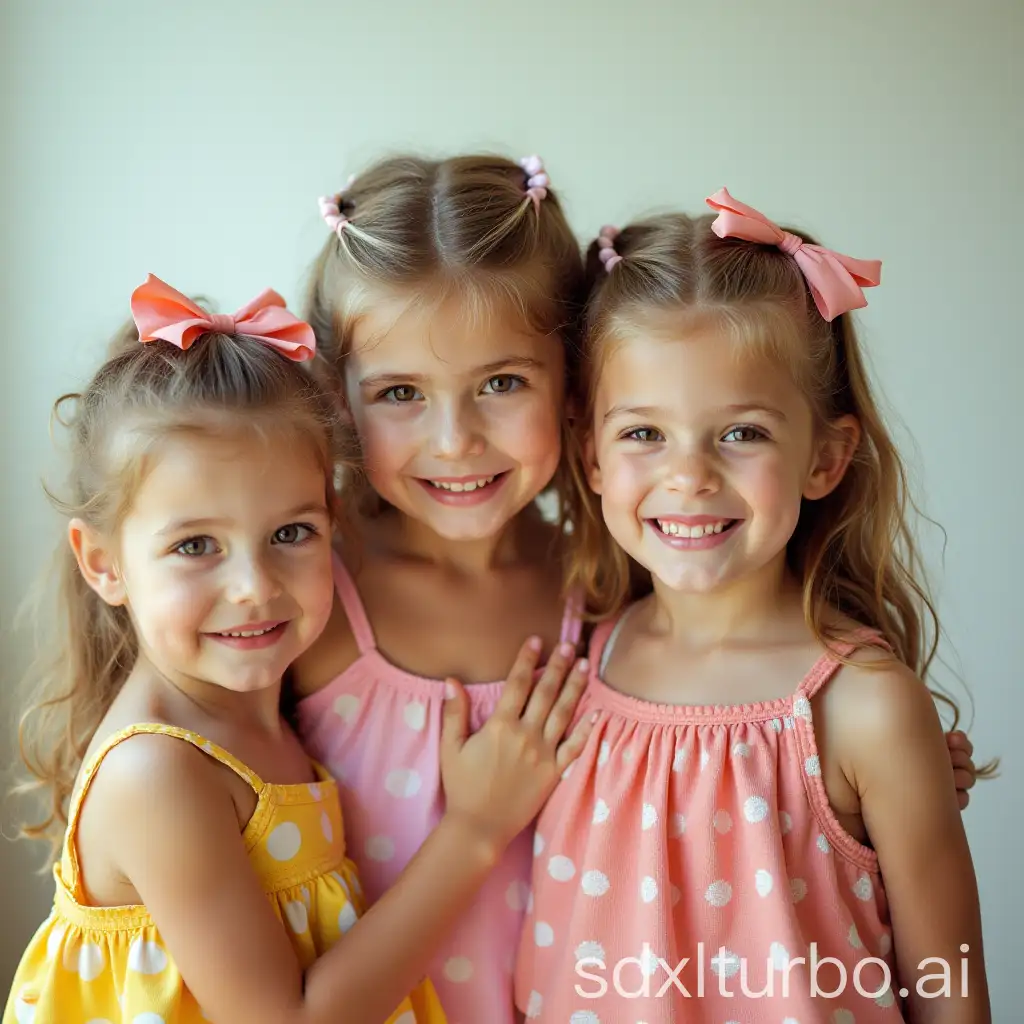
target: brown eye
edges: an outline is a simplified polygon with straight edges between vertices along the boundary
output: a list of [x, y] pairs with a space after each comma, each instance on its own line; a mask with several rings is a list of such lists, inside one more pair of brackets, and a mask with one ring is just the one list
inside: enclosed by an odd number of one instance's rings
[[286, 545], [293, 545], [299, 543], [315, 532], [312, 527], [302, 524], [289, 524], [278, 529], [274, 535], [274, 543]]
[[382, 397], [397, 403], [407, 403], [415, 400], [419, 393], [417, 389], [410, 385], [398, 385], [388, 389], [383, 393]]
[[633, 429], [624, 434], [624, 439], [637, 441], [641, 443], [653, 443], [664, 440], [663, 434], [655, 428], [643, 427]]
[[525, 381], [520, 377], [512, 375], [499, 375], [491, 378], [485, 384], [483, 389], [484, 393], [493, 394], [508, 394], [513, 392], [525, 385]]
[[737, 426], [729, 430], [723, 437], [723, 441], [738, 442], [753, 442], [764, 438], [765, 434], [760, 430], [752, 426]]

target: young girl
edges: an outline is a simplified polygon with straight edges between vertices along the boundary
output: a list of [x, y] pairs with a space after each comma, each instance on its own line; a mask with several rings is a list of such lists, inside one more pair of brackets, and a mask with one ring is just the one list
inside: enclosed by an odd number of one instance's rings
[[72, 427], [73, 470], [64, 510], [70, 517], [62, 580], [64, 635], [40, 709], [63, 713], [59, 734], [35, 743], [29, 764], [52, 791], [54, 822], [71, 794], [54, 908], [22, 959], [5, 1013], [4, 1024], [117, 1020], [141, 1024], [181, 1022], [444, 1022], [432, 984], [422, 978], [433, 949], [582, 744], [582, 732], [561, 742], [579, 690], [575, 677], [558, 693], [566, 661], [553, 661], [536, 687], [532, 676], [539, 644], [525, 646], [488, 726], [467, 741], [460, 699], [449, 700], [440, 731], [440, 769], [448, 806], [440, 823], [394, 886], [353, 930], [364, 904], [355, 869], [347, 857], [336, 783], [310, 761], [279, 712], [282, 672], [318, 637], [330, 615], [333, 591], [330, 552], [333, 518], [333, 402], [297, 363], [314, 357], [314, 335], [269, 291], [233, 316], [211, 315], [152, 276], [132, 297], [138, 334], [117, 347], [78, 400]]
[[[590, 256], [596, 277], [588, 307], [585, 359], [588, 431], [574, 573], [598, 613], [622, 609], [633, 560], [651, 573], [654, 591], [599, 626], [590, 645], [592, 674], [579, 710], [599, 718], [584, 754], [551, 797], [537, 824], [534, 894], [517, 965], [517, 1001], [529, 1019], [574, 1024], [701, 1022], [866, 1024], [902, 1020], [963, 1023], [989, 1021], [975, 875], [949, 777], [949, 760], [931, 695], [920, 681], [932, 657], [924, 626], [935, 621], [920, 579], [908, 522], [902, 465], [873, 399], [848, 311], [864, 305], [862, 287], [879, 283], [879, 263], [848, 259], [778, 227], [722, 191], [709, 201], [718, 218], [669, 215], [604, 233]], [[951, 980], [948, 998], [928, 999], [941, 988], [942, 961]]]
[[[575, 384], [576, 316], [584, 277], [577, 244], [539, 159], [516, 163], [495, 157], [464, 157], [437, 162], [408, 157], [385, 160], [353, 180], [344, 192], [320, 202], [330, 233], [312, 274], [308, 316], [340, 385], [365, 458], [365, 474], [344, 480], [346, 507], [358, 506], [357, 542], [337, 545], [335, 610], [321, 639], [295, 665], [299, 730], [306, 747], [341, 781], [350, 848], [372, 900], [384, 893], [439, 822], [443, 808], [437, 765], [444, 677], [451, 674], [469, 681], [470, 726], [479, 729], [500, 700], [502, 668], [530, 632], [544, 637], [545, 650], [571, 654], [581, 630], [578, 604], [566, 596], [560, 553], [563, 532], [540, 516], [536, 500], [549, 486], [557, 505], [565, 494], [566, 383]], [[431, 972], [450, 1018], [458, 1024], [513, 1021], [512, 969], [528, 892], [534, 838], [526, 832], [513, 843], [435, 959]], [[963, 784], [973, 782], [968, 753], [963, 751]]]
[[[502, 700], [504, 667], [528, 634], [542, 637], [545, 657], [573, 658], [580, 630], [579, 610], [564, 598], [560, 529], [545, 521], [535, 499], [550, 487], [558, 498], [566, 378], [573, 376], [573, 329], [584, 280], [579, 248], [538, 160], [518, 164], [497, 157], [466, 157], [437, 162], [407, 157], [387, 160], [358, 176], [342, 194], [321, 202], [331, 234], [314, 268], [308, 314], [321, 348], [337, 375], [359, 440], [366, 474], [343, 481], [346, 507], [358, 506], [355, 542], [339, 542], [336, 563], [337, 603], [323, 636], [295, 666], [299, 733], [310, 751], [340, 780], [352, 852], [372, 901], [386, 892], [441, 819], [443, 807], [438, 761], [445, 676], [467, 679], [470, 729], [479, 729]], [[513, 1019], [512, 970], [528, 885], [532, 837], [518, 836], [437, 955], [430, 970], [450, 1019], [458, 1024], [508, 1024]]]

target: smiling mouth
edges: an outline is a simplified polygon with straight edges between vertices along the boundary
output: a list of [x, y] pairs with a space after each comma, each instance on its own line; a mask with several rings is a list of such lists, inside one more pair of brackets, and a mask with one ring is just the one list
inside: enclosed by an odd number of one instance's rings
[[436, 489], [452, 493], [471, 493], [489, 486], [504, 473], [479, 478], [457, 481], [427, 479], [423, 481]]
[[741, 521], [736, 519], [723, 519], [691, 526], [675, 520], [652, 519], [648, 521], [662, 534], [667, 537], [696, 540], [713, 535], [719, 535], [727, 532], [736, 526]]
[[218, 632], [216, 635], [224, 637], [243, 638], [259, 637], [278, 629], [284, 624], [279, 622], [278, 624], [261, 629]]
[[209, 639], [235, 649], [245, 651], [258, 650], [276, 645], [284, 634], [289, 625], [288, 619], [278, 622], [267, 622], [255, 624], [251, 627], [212, 632], [205, 634]]

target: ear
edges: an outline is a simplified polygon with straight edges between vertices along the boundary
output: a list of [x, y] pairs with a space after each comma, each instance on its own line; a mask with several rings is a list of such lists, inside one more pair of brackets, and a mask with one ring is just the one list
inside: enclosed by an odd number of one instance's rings
[[108, 605], [119, 606], [126, 603], [127, 592], [109, 541], [81, 519], [70, 520], [68, 531], [68, 539], [77, 561], [79, 569], [85, 581]]
[[588, 431], [584, 440], [583, 449], [584, 468], [587, 480], [592, 491], [599, 496], [602, 492], [602, 476], [600, 467], [597, 459], [595, 438], [592, 431]]
[[819, 441], [815, 460], [804, 487], [803, 497], [810, 500], [819, 500], [831, 493], [841, 482], [859, 446], [862, 434], [859, 420], [851, 415], [846, 415], [829, 424], [824, 438]]

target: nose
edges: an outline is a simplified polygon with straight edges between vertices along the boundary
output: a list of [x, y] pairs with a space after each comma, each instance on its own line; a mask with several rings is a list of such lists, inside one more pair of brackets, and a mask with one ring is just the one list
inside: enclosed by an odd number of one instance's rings
[[466, 403], [454, 400], [437, 403], [433, 428], [434, 452], [440, 458], [453, 462], [483, 453], [485, 445], [478, 416], [472, 402]]
[[270, 563], [269, 553], [237, 552], [227, 565], [228, 579], [226, 591], [228, 599], [235, 604], [259, 607], [265, 606], [281, 593], [281, 585]]
[[701, 497], [716, 493], [720, 487], [720, 477], [714, 458], [707, 452], [700, 450], [688, 450], [677, 453], [669, 459], [666, 482], [669, 490], [684, 497]]

